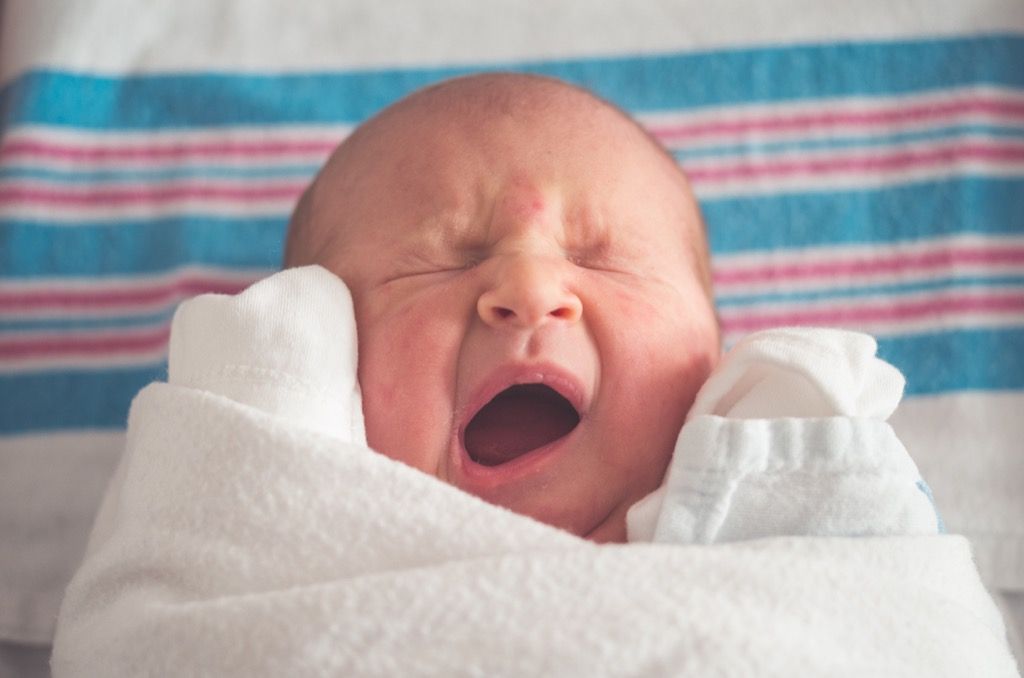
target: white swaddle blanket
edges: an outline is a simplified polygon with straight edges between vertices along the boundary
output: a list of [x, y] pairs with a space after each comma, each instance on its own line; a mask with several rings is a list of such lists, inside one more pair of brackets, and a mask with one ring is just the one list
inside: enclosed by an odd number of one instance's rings
[[360, 423], [351, 305], [344, 284], [320, 268], [285, 270], [234, 298], [206, 296], [185, 304], [174, 321], [169, 382], [149, 385], [132, 403], [126, 453], [98, 517], [87, 558], [68, 589], [59, 620], [52, 665], [56, 676], [374, 676], [378, 675], [511, 676], [677, 675], [694, 676], [1016, 676], [997, 611], [977, 576], [966, 540], [957, 536], [866, 538], [773, 538], [723, 545], [636, 544], [599, 546], [484, 502], [366, 448]]

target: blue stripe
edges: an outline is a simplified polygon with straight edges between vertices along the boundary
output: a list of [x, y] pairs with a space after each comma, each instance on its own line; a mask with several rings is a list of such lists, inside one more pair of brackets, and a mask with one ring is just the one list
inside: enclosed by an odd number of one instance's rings
[[[0, 410], [0, 434], [46, 430], [122, 427], [126, 420], [129, 403], [138, 390], [151, 381], [166, 378], [166, 368], [162, 364], [137, 368], [0, 375], [0, 390], [3, 400]], [[907, 377], [907, 395], [917, 396], [967, 390], [1024, 390], [1024, 329], [978, 329], [879, 339], [879, 355], [901, 369]]]
[[185, 215], [178, 217], [139, 221], [129, 220], [108, 224], [42, 225], [28, 222], [0, 223], [0, 272], [9, 277], [30, 278], [40, 276], [91, 276], [162, 273], [184, 264], [214, 266], [220, 268], [275, 269], [280, 267], [287, 216], [229, 219]]
[[907, 379], [906, 395], [929, 395], [955, 391], [1024, 389], [1024, 328], [999, 328], [933, 332], [928, 334], [878, 338], [878, 355], [899, 368]]
[[935, 502], [933, 493], [929, 485], [922, 479], [919, 479], [916, 483], [917, 488], [925, 495], [931, 505], [936, 517], [936, 529], [939, 534], [945, 534], [947, 531], [943, 520], [939, 512]]
[[790, 193], [702, 199], [701, 206], [707, 224], [713, 252], [721, 254], [806, 247], [832, 247], [844, 245], [912, 241], [962, 234], [1016, 235], [1024, 232], [1024, 179], [965, 177], [892, 186], [881, 189]]
[[359, 122], [409, 92], [447, 77], [484, 70], [518, 70], [555, 76], [587, 87], [633, 112], [652, 112], [729, 104], [854, 95], [888, 95], [982, 83], [1024, 87], [1024, 37], [1012, 35], [989, 35], [980, 37], [771, 47], [660, 55], [511, 63], [473, 68], [419, 68], [369, 70], [357, 72], [277, 75], [210, 74], [155, 75], [114, 78], [49, 71], [27, 72], [0, 91], [0, 120], [5, 124], [44, 124], [103, 129], [142, 129], [251, 124]]
[[785, 152], [860, 149], [876, 149], [888, 151], [899, 151], [899, 144], [956, 140], [971, 134], [1000, 140], [1013, 140], [1024, 139], [1024, 127], [1002, 127], [987, 125], [958, 125], [939, 127], [920, 131], [892, 134], [868, 134], [805, 139], [794, 139], [775, 142], [761, 142], [753, 137], [748, 143], [702, 146], [672, 150], [672, 154], [683, 166], [688, 161], [704, 158], [736, 156], [744, 159], [752, 154], [767, 155]]
[[0, 410], [0, 435], [45, 430], [125, 428], [130, 401], [143, 386], [153, 381], [166, 379], [166, 365], [153, 365], [127, 369], [109, 369], [102, 371], [72, 371], [1, 375], [0, 380], [0, 392], [2, 399]]
[[[807, 247], [913, 241], [959, 234], [1019, 235], [1024, 232], [1024, 179], [966, 177], [873, 190], [802, 193], [708, 199], [701, 201], [714, 252], [722, 254]], [[202, 264], [232, 268], [273, 268], [279, 266], [287, 214], [274, 216], [226, 218], [192, 215], [146, 220], [130, 219], [109, 223], [53, 223], [30, 221], [0, 221], [0, 275], [12, 278], [141, 274], [162, 272], [183, 264]]]
[[246, 179], [291, 178], [309, 181], [319, 168], [319, 165], [309, 164], [295, 165], [275, 165], [224, 166], [184, 165], [155, 170], [64, 170], [34, 167], [0, 166], [0, 181], [23, 180], [40, 180], [55, 183], [82, 184], [100, 184], [110, 182], [156, 182], [189, 179]]
[[[893, 296], [933, 291], [974, 289], [992, 287], [1020, 287], [1024, 293], [1024, 275], [1011, 275], [1007, 276], [980, 276], [946, 277], [909, 283], [905, 283], [851, 287], [834, 287], [787, 291], [749, 294], [732, 294], [724, 293], [716, 295], [716, 303], [719, 308], [749, 306], [785, 302], [812, 301], [852, 298], [871, 296]], [[834, 280], [823, 284], [830, 285], [847, 285], [856, 284], [856, 280], [837, 275]]]
[[12, 333], [43, 331], [55, 332], [64, 331], [74, 332], [82, 330], [92, 330], [114, 328], [162, 327], [168, 324], [178, 303], [178, 299], [172, 299], [166, 305], [168, 310], [157, 313], [147, 313], [136, 315], [121, 315], [101, 317], [90, 316], [86, 317], [60, 317], [13, 319], [0, 316], [0, 333], [5, 332]]

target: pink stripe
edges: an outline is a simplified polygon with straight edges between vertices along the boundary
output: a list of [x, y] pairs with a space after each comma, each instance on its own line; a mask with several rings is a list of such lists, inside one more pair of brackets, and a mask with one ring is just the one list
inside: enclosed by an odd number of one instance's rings
[[899, 323], [933, 317], [948, 317], [955, 314], [978, 312], [1013, 315], [1024, 312], [1024, 295], [982, 297], [969, 296], [936, 298], [914, 302], [840, 308], [812, 309], [771, 313], [753, 313], [722, 318], [723, 328], [728, 333], [747, 332], [772, 327], [797, 325], [854, 326], [880, 322]]
[[802, 160], [774, 160], [762, 162], [747, 162], [731, 165], [701, 167], [695, 163], [684, 166], [687, 174], [694, 184], [740, 179], [749, 179], [771, 176], [777, 177], [798, 174], [810, 174], [817, 175], [856, 171], [863, 172], [895, 171], [921, 167], [946, 165], [965, 160], [982, 160], [994, 163], [1015, 163], [1024, 161], [1024, 145], [999, 144], [976, 142], [951, 147], [914, 151], [881, 152], [873, 156], [836, 156]]
[[[664, 142], [679, 138], [737, 135], [753, 132], [779, 132], [846, 125], [887, 125], [895, 123], [924, 122], [950, 117], [981, 113], [1008, 118], [1010, 122], [1024, 120], [1024, 102], [995, 95], [977, 94], [970, 99], [942, 102], [902, 103], [868, 111], [842, 110], [802, 113], [777, 113], [747, 120], [724, 120], [662, 125], [650, 124], [647, 128]], [[273, 156], [294, 154], [327, 155], [342, 138], [300, 141], [181, 141], [171, 144], [153, 145], [111, 145], [124, 142], [50, 142], [43, 139], [18, 139], [0, 145], [0, 160], [22, 157], [45, 157], [76, 161], [169, 161], [202, 158]], [[832, 103], [820, 105], [844, 105]]]
[[[979, 142], [937, 149], [881, 153], [871, 157], [842, 155], [804, 160], [777, 160], [758, 163], [746, 162], [731, 165], [702, 167], [695, 164], [688, 166], [688, 174], [695, 184], [719, 181], [799, 174], [823, 175], [832, 173], [853, 171], [868, 172], [889, 171], [948, 164], [964, 160], [984, 160], [995, 164], [1024, 162], [1024, 144], [990, 143]], [[115, 188], [103, 187], [75, 191], [59, 186], [19, 185], [15, 183], [0, 189], [0, 202], [36, 203], [45, 206], [115, 206], [163, 203], [186, 199], [250, 201], [255, 200], [295, 200], [305, 187], [305, 183], [278, 183], [249, 186], [232, 185], [184, 184], [169, 186], [139, 185]]]
[[822, 277], [831, 278], [838, 276], [863, 276], [920, 270], [948, 268], [958, 265], [1024, 265], [1024, 246], [999, 246], [995, 247], [967, 247], [919, 253], [898, 254], [890, 256], [871, 254], [870, 258], [846, 260], [835, 259], [809, 263], [781, 264], [766, 264], [750, 269], [732, 269], [716, 270], [714, 274], [715, 285], [732, 285], [762, 282], [773, 282]]
[[172, 303], [184, 298], [204, 293], [235, 294], [249, 286], [255, 279], [247, 281], [233, 281], [196, 278], [192, 279], [184, 278], [166, 284], [120, 289], [50, 289], [9, 292], [0, 290], [0, 311], [55, 309], [59, 310], [131, 307]]
[[170, 326], [164, 326], [156, 330], [128, 334], [60, 337], [48, 338], [20, 339], [0, 341], [0, 359], [20, 359], [59, 356], [88, 356], [119, 355], [149, 352], [165, 348], [169, 337]]
[[268, 184], [249, 187], [239, 186], [213, 186], [206, 184], [163, 186], [138, 185], [113, 189], [101, 187], [90, 188], [86, 191], [70, 191], [65, 188], [10, 186], [0, 188], [0, 202], [38, 203], [44, 205], [77, 206], [107, 206], [137, 204], [151, 204], [191, 199], [247, 201], [256, 200], [292, 200], [298, 197], [305, 188], [305, 183]]
[[826, 128], [847, 125], [867, 126], [932, 121], [948, 117], [983, 113], [995, 116], [1004, 116], [1013, 121], [1024, 121], [1024, 102], [999, 100], [991, 97], [978, 96], [973, 99], [959, 101], [912, 104], [907, 104], [867, 111], [828, 111], [812, 113], [779, 114], [745, 120], [726, 121], [721, 120], [673, 125], [652, 125], [647, 128], [663, 142], [681, 138], [690, 139], [711, 136], [739, 135], [754, 132], [805, 131], [809, 128]]
[[21, 156], [58, 158], [63, 160], [86, 161], [132, 161], [143, 160], [154, 161], [183, 160], [194, 157], [203, 158], [270, 156], [301, 154], [327, 155], [339, 142], [339, 137], [328, 140], [267, 142], [263, 141], [197, 142], [182, 141], [174, 144], [163, 145], [115, 146], [84, 143], [80, 145], [29, 139], [11, 141], [0, 147], [0, 159], [7, 160]]

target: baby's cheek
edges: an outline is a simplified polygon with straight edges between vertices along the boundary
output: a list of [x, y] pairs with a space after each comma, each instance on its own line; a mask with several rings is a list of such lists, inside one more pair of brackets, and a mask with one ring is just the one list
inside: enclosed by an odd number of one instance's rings
[[438, 313], [425, 308], [410, 308], [366, 324], [360, 331], [360, 377], [368, 443], [378, 451], [430, 474], [436, 474], [438, 465], [447, 447], [451, 414], [450, 374], [458, 343], [451, 340]]
[[707, 378], [715, 364], [719, 350], [714, 314], [708, 303], [701, 297], [686, 299], [673, 294], [661, 294], [648, 290], [644, 293], [633, 294], [628, 291], [614, 291], [607, 296], [611, 301], [602, 317], [605, 340], [602, 350], [603, 361], [608, 371], [606, 382], [625, 397], [620, 406], [629, 409], [634, 421], [655, 448], [671, 448], [697, 392]]

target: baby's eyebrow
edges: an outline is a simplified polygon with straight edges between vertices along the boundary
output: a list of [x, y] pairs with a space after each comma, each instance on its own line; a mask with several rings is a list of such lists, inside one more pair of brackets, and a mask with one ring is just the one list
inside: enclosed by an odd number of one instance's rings
[[471, 253], [480, 251], [486, 247], [486, 236], [473, 227], [472, 220], [456, 211], [445, 211], [430, 216], [417, 222], [412, 228], [414, 232], [407, 242], [409, 247], [432, 253], [466, 252]]
[[613, 242], [611, 225], [600, 211], [583, 206], [567, 211], [563, 217], [565, 233], [563, 247], [570, 256], [588, 259], [606, 256], [611, 251]]

